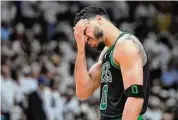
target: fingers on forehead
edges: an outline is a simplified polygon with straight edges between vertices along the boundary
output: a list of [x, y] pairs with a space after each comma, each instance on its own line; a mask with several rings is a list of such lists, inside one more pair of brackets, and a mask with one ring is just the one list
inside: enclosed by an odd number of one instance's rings
[[79, 21], [78, 22], [76, 25], [83, 24], [81, 23], [88, 22], [87, 19], [82, 19]]
[[75, 26], [79, 25], [83, 20], [82, 18], [80, 21], [79, 20]]

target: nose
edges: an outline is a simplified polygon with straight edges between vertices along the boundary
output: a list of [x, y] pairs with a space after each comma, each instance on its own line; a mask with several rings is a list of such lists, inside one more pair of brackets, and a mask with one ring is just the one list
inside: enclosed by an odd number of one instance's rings
[[89, 46], [92, 46], [92, 43], [89, 39], [87, 42]]
[[96, 44], [95, 44], [91, 47], [96, 47]]
[[89, 44], [89, 46], [94, 47], [94, 45], [93, 44]]
[[91, 47], [96, 47], [96, 44], [90, 44]]

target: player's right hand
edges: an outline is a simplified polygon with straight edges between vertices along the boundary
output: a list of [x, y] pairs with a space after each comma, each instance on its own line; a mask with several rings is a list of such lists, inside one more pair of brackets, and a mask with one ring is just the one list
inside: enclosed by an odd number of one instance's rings
[[73, 29], [74, 29], [74, 36], [77, 43], [78, 50], [83, 49], [81, 50], [85, 49], [85, 40], [84, 31], [86, 27], [87, 26], [89, 21], [86, 19], [81, 19], [75, 26]]

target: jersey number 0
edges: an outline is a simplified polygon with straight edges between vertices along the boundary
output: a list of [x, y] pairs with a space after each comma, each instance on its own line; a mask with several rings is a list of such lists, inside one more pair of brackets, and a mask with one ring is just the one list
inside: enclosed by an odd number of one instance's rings
[[108, 89], [108, 85], [104, 85], [102, 89], [102, 93], [100, 105], [100, 110], [105, 110], [107, 107], [107, 99]]

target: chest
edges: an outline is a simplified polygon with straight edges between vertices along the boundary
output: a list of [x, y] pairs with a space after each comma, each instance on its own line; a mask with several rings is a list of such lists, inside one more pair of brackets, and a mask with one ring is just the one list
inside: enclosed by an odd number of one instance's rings
[[112, 83], [113, 81], [117, 81], [119, 77], [120, 80], [122, 78], [121, 74], [121, 70], [115, 67], [112, 63], [113, 59], [112, 61], [112, 51], [109, 51], [105, 53], [103, 57], [102, 66], [101, 79], [101, 83], [109, 83], [107, 82]]

